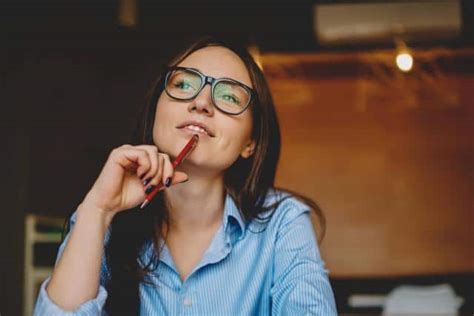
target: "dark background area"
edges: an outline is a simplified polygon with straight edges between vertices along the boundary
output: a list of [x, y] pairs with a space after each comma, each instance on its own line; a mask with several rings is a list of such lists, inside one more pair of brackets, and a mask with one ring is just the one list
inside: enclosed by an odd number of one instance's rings
[[[0, 212], [1, 231], [0, 266], [0, 314], [5, 315], [20, 315], [22, 303], [21, 292], [22, 285], [24, 218], [26, 212], [51, 215], [65, 216], [73, 211], [92, 184], [111, 149], [128, 141], [138, 109], [145, 101], [145, 95], [166, 57], [186, 38], [206, 34], [214, 34], [257, 45], [262, 52], [359, 51], [388, 45], [350, 45], [326, 48], [317, 43], [313, 32], [312, 7], [316, 1], [231, 1], [224, 4], [220, 1], [159, 2], [139, 1], [137, 27], [129, 28], [117, 25], [117, 1], [34, 1], [1, 1], [0, 7], [0, 127], [3, 138], [1, 156], [1, 187], [3, 206]], [[462, 37], [445, 43], [448, 47], [472, 47], [474, 30], [473, 1], [464, 0]], [[430, 43], [412, 43], [429, 47]], [[325, 1], [325, 3], [340, 3], [344, 1]]]

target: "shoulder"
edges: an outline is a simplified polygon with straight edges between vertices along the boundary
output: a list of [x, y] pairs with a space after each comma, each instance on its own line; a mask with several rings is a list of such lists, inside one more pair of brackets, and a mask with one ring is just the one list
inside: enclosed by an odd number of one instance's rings
[[268, 194], [265, 201], [265, 205], [270, 206], [275, 205], [261, 215], [262, 220], [257, 220], [251, 231], [265, 232], [263, 239], [272, 244], [270, 248], [279, 253], [283, 249], [298, 252], [306, 249], [312, 253], [317, 246], [317, 228], [311, 216], [313, 212], [312, 208], [311, 199], [308, 203], [298, 197], [298, 196], [284, 190], [275, 190]]
[[271, 189], [265, 199], [264, 206], [269, 207], [269, 209], [260, 216], [270, 218], [269, 224], [277, 228], [286, 226], [293, 222], [299, 218], [304, 217], [310, 218], [311, 207], [294, 195], [283, 190], [275, 189]]

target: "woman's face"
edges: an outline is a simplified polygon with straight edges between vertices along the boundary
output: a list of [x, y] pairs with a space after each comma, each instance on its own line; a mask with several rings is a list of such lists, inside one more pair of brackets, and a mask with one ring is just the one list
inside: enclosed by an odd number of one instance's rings
[[[220, 111], [213, 105], [211, 97], [211, 87], [208, 83], [203, 89], [192, 101], [180, 101], [170, 98], [164, 91], [158, 99], [153, 132], [153, 139], [160, 152], [168, 153], [172, 158], [176, 157], [187, 142], [196, 132], [182, 126], [188, 121], [194, 121], [204, 124], [212, 135], [198, 133], [199, 139], [197, 146], [182, 166], [196, 166], [203, 171], [207, 170], [220, 173], [224, 171], [234, 163], [239, 157], [247, 158], [253, 153], [255, 142], [251, 139], [252, 127], [252, 114], [250, 108], [238, 115], [229, 115]], [[234, 79], [253, 88], [250, 77], [243, 61], [233, 52], [226, 48], [218, 46], [204, 47], [194, 52], [176, 66], [195, 68], [205, 75], [217, 78], [225, 77]]]

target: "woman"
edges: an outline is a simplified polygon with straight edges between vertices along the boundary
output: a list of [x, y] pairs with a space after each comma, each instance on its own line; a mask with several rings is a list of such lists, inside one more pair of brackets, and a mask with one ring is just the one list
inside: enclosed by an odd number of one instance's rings
[[[183, 313], [197, 315], [332, 315], [336, 314], [334, 298], [319, 251], [310, 217], [311, 208], [320, 216], [320, 211], [312, 201], [289, 191], [274, 189], [274, 180], [280, 147], [279, 127], [269, 89], [262, 73], [247, 51], [206, 37], [194, 43], [172, 60], [157, 81], [137, 128], [134, 145], [125, 145], [113, 150], [95, 183], [70, 220], [72, 229], [61, 246], [53, 275], [42, 284], [35, 310], [36, 315], [59, 315], [71, 310], [81, 314], [136, 315], [175, 315]], [[198, 134], [199, 142], [187, 159], [175, 171], [171, 163], [193, 134]], [[167, 185], [143, 211], [137, 210], [148, 192], [161, 182]]]

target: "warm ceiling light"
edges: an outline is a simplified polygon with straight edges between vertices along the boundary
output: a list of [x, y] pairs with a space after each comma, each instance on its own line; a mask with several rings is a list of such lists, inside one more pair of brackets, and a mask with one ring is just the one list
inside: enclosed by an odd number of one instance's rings
[[413, 65], [413, 58], [411, 54], [407, 52], [399, 52], [396, 57], [396, 64], [399, 69], [404, 72], [408, 72], [412, 69]]
[[137, 26], [138, 14], [138, 5], [137, 0], [120, 0], [118, 4], [118, 24], [124, 27], [133, 28]]

